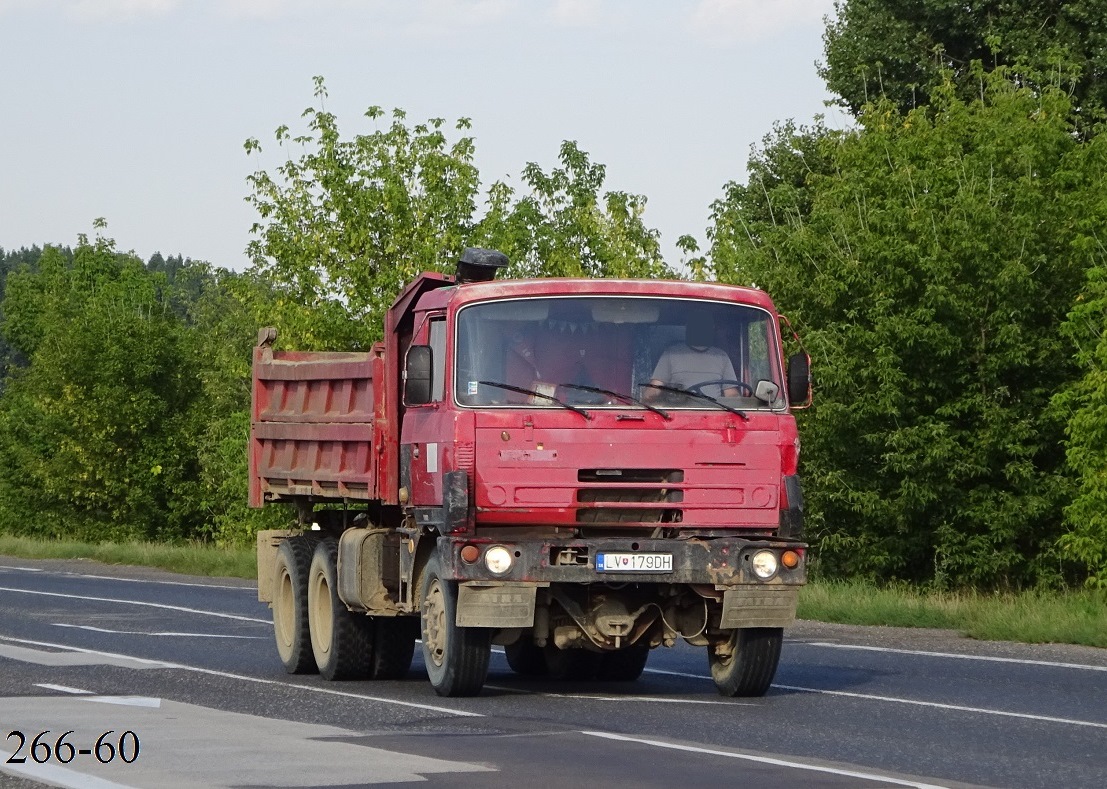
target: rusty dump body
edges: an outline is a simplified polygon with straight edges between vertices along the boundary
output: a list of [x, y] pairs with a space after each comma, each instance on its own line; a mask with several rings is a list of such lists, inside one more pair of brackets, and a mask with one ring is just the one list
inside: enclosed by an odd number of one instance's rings
[[[426, 642], [428, 600], [422, 598], [428, 572], [457, 591], [447, 627], [485, 633], [532, 659], [535, 650], [601, 653], [672, 644], [678, 636], [709, 647], [714, 666], [735, 658], [744, 632], [776, 632], [791, 621], [805, 570], [796, 424], [788, 406], [806, 398], [806, 368], [782, 357], [778, 315], [767, 295], [756, 289], [688, 282], [547, 279], [457, 284], [452, 277], [426, 273], [406, 288], [387, 315], [384, 340], [367, 351], [343, 353], [273, 351], [269, 334], [254, 351], [249, 503], [286, 502], [296, 505], [300, 522], [337, 542], [337, 592], [348, 610], [378, 616], [422, 615]], [[270, 562], [293, 531], [262, 534], [258, 562]], [[259, 587], [263, 601], [280, 593]]]

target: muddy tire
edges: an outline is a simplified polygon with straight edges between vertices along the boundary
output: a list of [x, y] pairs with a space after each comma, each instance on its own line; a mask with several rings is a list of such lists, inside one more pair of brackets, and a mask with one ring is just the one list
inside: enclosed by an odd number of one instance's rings
[[724, 696], [756, 697], [764, 695], [770, 686], [778, 665], [783, 637], [783, 628], [741, 628], [733, 631], [730, 641], [733, 653], [725, 657], [716, 653], [714, 646], [708, 645], [708, 659], [712, 677], [719, 693]]
[[635, 644], [613, 652], [604, 653], [600, 665], [597, 678], [603, 681], [630, 682], [637, 680], [643, 672], [649, 657], [650, 650], [648, 645]]
[[372, 622], [375, 638], [371, 674], [372, 678], [378, 680], [393, 680], [403, 678], [409, 671], [414, 653], [415, 643], [418, 633], [418, 621], [408, 617], [375, 617]]
[[548, 675], [548, 669], [543, 649], [535, 645], [528, 635], [524, 635], [511, 644], [505, 646], [505, 653], [509, 667], [518, 675], [526, 677], [542, 677]]
[[307, 597], [308, 574], [317, 540], [306, 536], [295, 536], [281, 542], [277, 552], [272, 605], [275, 638], [278, 654], [288, 674], [302, 674], [317, 673], [318, 669], [311, 646]]
[[559, 649], [549, 642], [544, 649], [544, 654], [548, 675], [554, 680], [579, 681], [590, 681], [596, 679], [604, 657], [601, 653], [583, 649]]
[[316, 546], [308, 575], [308, 588], [307, 601], [311, 647], [320, 674], [327, 680], [367, 679], [371, 674], [373, 655], [373, 630], [369, 617], [350, 612], [337, 595], [337, 542], [329, 538], [322, 541]]
[[420, 595], [422, 618], [422, 652], [429, 680], [437, 695], [449, 697], [474, 696], [479, 694], [488, 673], [492, 630], [485, 628], [469, 628], [456, 626], [457, 583], [444, 578], [439, 558], [435, 555], [430, 558], [422, 576]]

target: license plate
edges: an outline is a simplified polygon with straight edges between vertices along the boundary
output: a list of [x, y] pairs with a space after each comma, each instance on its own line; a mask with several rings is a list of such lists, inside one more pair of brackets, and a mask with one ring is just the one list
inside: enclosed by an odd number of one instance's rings
[[672, 555], [659, 553], [601, 553], [596, 555], [596, 571], [601, 572], [628, 572], [633, 573], [672, 572]]

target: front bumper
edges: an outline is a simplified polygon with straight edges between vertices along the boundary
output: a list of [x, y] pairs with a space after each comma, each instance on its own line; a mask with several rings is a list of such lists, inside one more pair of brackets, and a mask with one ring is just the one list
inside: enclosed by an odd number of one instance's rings
[[[519, 541], [444, 536], [438, 539], [438, 550], [448, 576], [460, 582], [498, 582], [598, 584], [660, 584], [707, 585], [720, 589], [738, 586], [802, 586], [806, 581], [805, 544], [792, 540], [733, 537], [674, 539], [598, 538], [586, 539], [550, 539]], [[672, 555], [672, 570], [664, 572], [601, 572], [596, 569], [596, 556], [601, 553], [666, 554]], [[756, 577], [751, 566], [752, 555], [767, 548], [779, 556], [788, 549], [800, 554], [800, 564], [791, 569], [780, 566], [776, 574], [766, 580]], [[515, 559], [506, 573], [493, 574], [483, 562], [484, 551], [493, 546], [504, 546]], [[480, 558], [470, 564], [461, 559], [461, 549], [469, 544], [479, 548]]]

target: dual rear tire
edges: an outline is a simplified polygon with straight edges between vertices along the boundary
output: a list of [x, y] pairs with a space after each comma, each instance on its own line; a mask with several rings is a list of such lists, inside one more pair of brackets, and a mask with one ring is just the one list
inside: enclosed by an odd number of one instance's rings
[[273, 598], [274, 632], [279, 656], [289, 674], [319, 673], [327, 680], [376, 679], [397, 679], [407, 674], [413, 656], [416, 627], [413, 619], [393, 617], [371, 617], [349, 611], [337, 595], [337, 543], [331, 538], [320, 540], [313, 535], [302, 535], [287, 539], [279, 546], [276, 565], [276, 582]]

